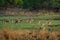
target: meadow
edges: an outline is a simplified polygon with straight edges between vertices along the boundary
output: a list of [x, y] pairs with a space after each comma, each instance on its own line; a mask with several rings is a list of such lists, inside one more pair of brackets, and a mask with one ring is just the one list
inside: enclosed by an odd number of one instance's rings
[[60, 14], [58, 13], [54, 14], [47, 14], [33, 15], [27, 15], [29, 14], [25, 15], [0, 15], [0, 40], [60, 40]]
[[9, 28], [9, 29], [18, 30], [28, 30], [26, 29], [30, 30], [34, 30], [34, 29], [39, 31], [41, 28], [41, 26], [43, 26], [48, 30], [52, 31], [56, 31], [59, 30], [60, 32], [60, 14], [55, 14], [51, 15], [53, 14], [48, 15], [50, 14], [47, 14], [43, 15], [18, 15], [10, 16], [12, 15], [8, 16], [0, 16], [0, 29]]

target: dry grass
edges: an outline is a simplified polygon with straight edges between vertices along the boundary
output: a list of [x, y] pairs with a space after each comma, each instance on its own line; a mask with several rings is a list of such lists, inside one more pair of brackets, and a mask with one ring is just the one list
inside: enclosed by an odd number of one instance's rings
[[4, 30], [5, 31], [1, 31], [0, 34], [0, 40], [60, 40], [60, 32], [56, 32], [44, 31], [38, 31], [40, 32], [34, 31], [16, 31]]

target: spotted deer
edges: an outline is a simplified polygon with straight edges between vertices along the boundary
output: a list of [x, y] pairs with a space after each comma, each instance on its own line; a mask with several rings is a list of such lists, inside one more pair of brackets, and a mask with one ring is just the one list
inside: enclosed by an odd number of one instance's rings
[[11, 21], [9, 20], [11, 19], [3, 19], [3, 22], [7, 22], [6, 23]]
[[51, 20], [49, 20], [47, 21], [48, 25], [51, 25], [52, 24]]
[[39, 25], [41, 23], [41, 20], [38, 18], [34, 19], [35, 22], [38, 22]]
[[29, 23], [31, 23], [35, 20], [33, 19], [27, 19], [28, 24]]
[[39, 18], [37, 20], [39, 25], [41, 22]]
[[15, 19], [15, 23], [19, 23], [22, 22], [22, 19]]
[[42, 24], [41, 28], [43, 31], [46, 30], [46, 25], [44, 24]]

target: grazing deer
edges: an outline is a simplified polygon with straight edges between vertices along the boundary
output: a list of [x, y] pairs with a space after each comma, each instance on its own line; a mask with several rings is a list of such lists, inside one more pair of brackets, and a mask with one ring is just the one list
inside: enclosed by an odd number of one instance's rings
[[7, 22], [6, 23], [10, 22], [10, 19], [3, 19], [3, 22]]
[[37, 19], [39, 25], [41, 23], [40, 19]]
[[39, 25], [41, 22], [42, 21], [39, 21]]
[[23, 20], [21, 19], [17, 19], [16, 18], [15, 23], [19, 23]]
[[41, 22], [39, 18], [38, 19], [34, 19], [36, 23], [37, 21], [39, 25]]
[[41, 28], [43, 31], [47, 29], [46, 28], [45, 26], [47, 25], [43, 24], [42, 24]]
[[51, 20], [46, 21], [48, 22], [48, 25], [51, 25], [52, 24]]
[[35, 19], [27, 19], [27, 22], [32, 23], [34, 20]]
[[16, 19], [11, 19], [11, 22], [14, 23], [14, 20]]

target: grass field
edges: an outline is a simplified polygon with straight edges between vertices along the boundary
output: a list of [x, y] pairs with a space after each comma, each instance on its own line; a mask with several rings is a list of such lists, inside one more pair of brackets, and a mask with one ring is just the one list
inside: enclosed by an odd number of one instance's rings
[[[42, 25], [45, 24], [46, 29], [49, 29], [53, 31], [60, 30], [60, 21], [59, 17], [60, 19], [60, 14], [56, 14], [58, 15], [45, 15], [35, 16], [37, 15], [33, 16], [27, 16], [23, 15], [13, 16], [0, 16], [0, 29], [9, 28], [9, 29], [18, 30], [24, 30], [26, 29], [31, 30], [35, 30], [33, 29], [38, 30], [40, 30]], [[16, 23], [15, 24], [15, 19], [19, 19], [19, 18], [23, 20], [23, 21]], [[25, 21], [28, 21], [25, 19], [32, 19], [30, 18], [34, 19], [34, 21], [30, 23]], [[49, 19], [51, 23], [49, 24], [53, 25], [51, 27], [48, 23]], [[3, 20], [8, 20], [6, 21], [12, 20], [10, 22], [2, 21]], [[40, 20], [40, 24], [39, 22]], [[56, 19], [58, 20], [55, 20]]]
[[35, 15], [31, 16], [33, 15], [20, 15], [10, 16], [12, 15], [8, 16], [0, 16], [0, 40], [60, 40], [60, 14], [56, 14], [52, 15], [38, 15], [40, 16]]

